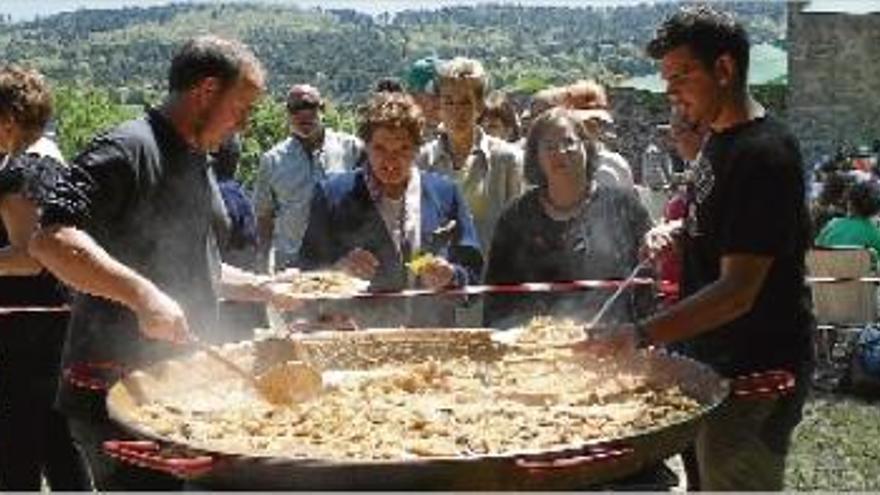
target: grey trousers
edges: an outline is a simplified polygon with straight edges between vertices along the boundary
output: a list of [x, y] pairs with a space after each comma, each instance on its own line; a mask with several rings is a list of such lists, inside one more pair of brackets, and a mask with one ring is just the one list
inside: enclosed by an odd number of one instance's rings
[[776, 399], [730, 399], [709, 417], [701, 426], [695, 441], [695, 453], [696, 469], [699, 474], [699, 489], [707, 491], [778, 491], [783, 489], [785, 461], [793, 431], [801, 419], [801, 412], [807, 396], [808, 377], [798, 375], [798, 387], [792, 395]]

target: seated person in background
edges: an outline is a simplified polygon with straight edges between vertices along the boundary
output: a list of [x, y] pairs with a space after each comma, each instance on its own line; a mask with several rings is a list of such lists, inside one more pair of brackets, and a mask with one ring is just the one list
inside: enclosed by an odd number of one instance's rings
[[863, 246], [871, 249], [875, 268], [877, 263], [877, 255], [880, 251], [880, 231], [872, 222], [872, 218], [880, 212], [880, 187], [875, 181], [861, 181], [852, 186], [847, 195], [848, 215], [844, 217], [832, 219], [821, 231], [815, 241], [815, 245], [824, 247], [845, 246]]
[[[465, 201], [454, 182], [440, 175], [418, 170], [413, 163], [422, 133], [423, 120], [420, 109], [409, 95], [398, 93], [375, 93], [362, 112], [359, 134], [366, 144], [366, 160], [357, 170], [327, 180], [316, 188], [301, 252], [302, 269], [335, 268], [371, 282], [370, 291], [391, 291], [414, 287], [437, 289], [464, 285], [478, 280], [482, 267], [482, 256], [473, 221]], [[369, 325], [451, 326], [454, 322], [456, 298], [347, 301], [338, 307], [362, 326]], [[417, 274], [406, 265], [422, 252], [434, 255]]]
[[[594, 178], [598, 160], [595, 146], [580, 121], [563, 109], [554, 109], [541, 115], [533, 124], [526, 141], [525, 172], [527, 179], [535, 185], [503, 212], [492, 241], [487, 264], [486, 282], [490, 284], [507, 284], [529, 282], [567, 281], [581, 279], [623, 279], [638, 265], [641, 240], [651, 226], [648, 214], [633, 191], [601, 185]], [[485, 300], [484, 325], [506, 327], [518, 325], [539, 314], [581, 315], [597, 310], [612, 292], [603, 290], [559, 294], [493, 295]], [[602, 321], [629, 321], [650, 306], [650, 291], [637, 290], [630, 293], [639, 296], [621, 297]]]
[[841, 172], [833, 172], [828, 174], [822, 186], [818, 196], [811, 206], [810, 216], [813, 222], [812, 226], [814, 235], [816, 235], [821, 232], [828, 222], [836, 218], [846, 216], [847, 210], [846, 200], [849, 190], [852, 186], [853, 180], [849, 174]]

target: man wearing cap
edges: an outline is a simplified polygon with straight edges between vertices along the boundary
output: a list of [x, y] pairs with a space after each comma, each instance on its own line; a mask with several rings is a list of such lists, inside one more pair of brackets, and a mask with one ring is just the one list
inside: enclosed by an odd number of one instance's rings
[[290, 120], [291, 136], [280, 142], [262, 156], [255, 181], [254, 204], [257, 217], [258, 237], [258, 266], [268, 269], [270, 248], [275, 248], [275, 269], [297, 266], [299, 249], [306, 227], [313, 190], [316, 184], [331, 174], [349, 171], [355, 167], [362, 153], [362, 143], [356, 137], [327, 128], [320, 122], [324, 103], [318, 88], [305, 84], [296, 84], [290, 88], [287, 99], [287, 107]]
[[437, 83], [437, 68], [441, 61], [435, 57], [427, 57], [415, 61], [408, 69], [404, 78], [406, 88], [421, 109], [425, 120], [423, 132], [423, 141], [427, 142], [437, 136], [440, 121], [439, 108], [439, 87]]

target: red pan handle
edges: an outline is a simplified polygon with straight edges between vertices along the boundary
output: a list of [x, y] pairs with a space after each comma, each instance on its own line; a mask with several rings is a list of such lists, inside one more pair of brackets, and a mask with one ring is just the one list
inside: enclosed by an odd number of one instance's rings
[[616, 462], [629, 456], [634, 452], [634, 448], [624, 445], [604, 445], [589, 448], [583, 452], [543, 455], [536, 457], [521, 457], [516, 459], [515, 463], [518, 468], [526, 470], [530, 474], [543, 474], [555, 471], [573, 469], [588, 465]]
[[181, 478], [195, 478], [206, 474], [215, 467], [216, 461], [212, 456], [202, 455], [187, 456], [178, 453], [174, 455], [163, 453], [160, 445], [152, 441], [132, 441], [110, 440], [103, 443], [103, 448], [106, 454], [121, 462], [132, 465], [162, 472]]
[[760, 372], [734, 378], [731, 382], [731, 392], [734, 398], [742, 399], [767, 400], [790, 395], [794, 391], [796, 383], [796, 379], [794, 374], [788, 371], [782, 370], [772, 370], [770, 371]]
[[109, 362], [82, 362], [74, 363], [63, 370], [63, 378], [69, 383], [78, 388], [99, 392], [106, 392], [111, 387], [113, 383], [124, 375], [127, 371], [125, 367], [117, 363]]

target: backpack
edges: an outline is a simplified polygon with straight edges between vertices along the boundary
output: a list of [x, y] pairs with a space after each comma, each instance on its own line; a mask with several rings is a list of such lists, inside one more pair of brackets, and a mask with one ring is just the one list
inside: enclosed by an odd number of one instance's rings
[[880, 396], [880, 324], [870, 324], [859, 333], [853, 354], [851, 372], [850, 376], [852, 391], [863, 395]]

